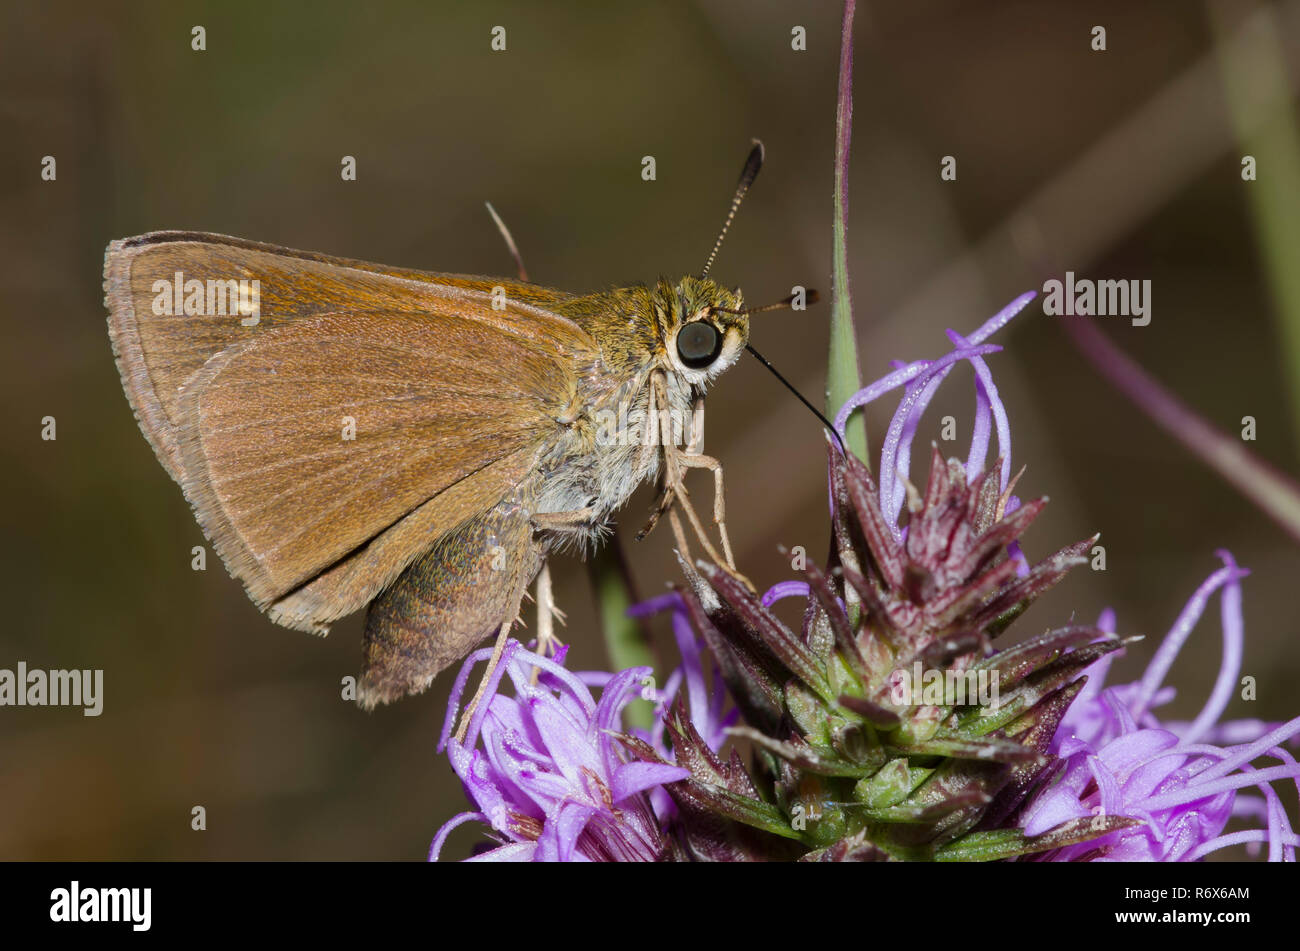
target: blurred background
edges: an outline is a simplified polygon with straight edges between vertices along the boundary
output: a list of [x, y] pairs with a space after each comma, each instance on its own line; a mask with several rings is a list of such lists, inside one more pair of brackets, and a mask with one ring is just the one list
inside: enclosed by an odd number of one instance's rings
[[[0, 388], [4, 410], [0, 667], [103, 668], [104, 714], [88, 719], [76, 708], [0, 708], [0, 859], [421, 859], [437, 826], [465, 807], [457, 781], [435, 748], [451, 678], [445, 674], [427, 694], [366, 715], [340, 698], [340, 679], [359, 670], [360, 614], [318, 639], [270, 624], [212, 556], [206, 572], [191, 571], [191, 548], [205, 542], [184, 501], [138, 430], [120, 386], [106, 333], [100, 271], [107, 241], [155, 229], [197, 229], [412, 268], [511, 275], [514, 266], [482, 204], [490, 199], [512, 229], [533, 280], [578, 292], [698, 271], [712, 243], [752, 137], [765, 141], [768, 160], [712, 272], [757, 304], [782, 298], [798, 283], [829, 293], [831, 194], [840, 4], [705, 0], [640, 4], [495, 2], [478, 3], [6, 3], [0, 18], [0, 306], [5, 317]], [[1011, 298], [1067, 268], [1084, 277], [1152, 280], [1151, 325], [1099, 320], [1097, 327], [1214, 425], [1235, 436], [1247, 414], [1258, 421], [1253, 453], [1284, 472], [1296, 471], [1298, 431], [1295, 140], [1300, 23], [1296, 4], [953, 2], [859, 3], [848, 245], [863, 377], [883, 376], [891, 360], [939, 356], [946, 327], [969, 332]], [[1149, 635], [1114, 670], [1120, 682], [1137, 677], [1186, 600], [1228, 547], [1245, 567], [1246, 674], [1258, 677], [1258, 700], [1232, 702], [1227, 716], [1285, 719], [1298, 713], [1297, 542], [1117, 394], [1036, 302], [1000, 335], [991, 366], [1011, 417], [1020, 496], [1053, 498], [1026, 540], [1031, 559], [1101, 531], [1107, 570], [1079, 569], [1011, 629], [1015, 638], [1115, 607], [1121, 632]], [[777, 545], [826, 552], [825, 459], [820, 424], [754, 361], [741, 361], [710, 393], [707, 449], [726, 466], [728, 514], [739, 565], [761, 588], [791, 576]], [[823, 401], [829, 306], [756, 317], [752, 341], [817, 404]], [[1171, 717], [1194, 717], [1210, 691], [1222, 652], [1216, 601], [1174, 667]], [[558, 557], [553, 569], [577, 668], [606, 665], [582, 563]], [[657, 594], [678, 577], [667, 526], [626, 549], [642, 596]], [[972, 399], [970, 370], [956, 370], [917, 440], [924, 447], [950, 412], [962, 426], [949, 452], [965, 456]], [[1242, 95], [1233, 70], [1254, 68], [1281, 96]], [[651, 499], [644, 490], [622, 512], [626, 536], [639, 528]], [[887, 398], [867, 415], [874, 453], [895, 402]], [[480, 831], [465, 826], [444, 855], [465, 855]], [[1241, 155], [1258, 152], [1260, 182], [1242, 181]], [[357, 181], [340, 180], [341, 156], [357, 157]], [[190, 831], [192, 806], [207, 808], [207, 832]], [[507, 51], [489, 49], [493, 26], [506, 26]], [[940, 160], [956, 157], [957, 181], [940, 181]], [[42, 417], [57, 418], [57, 441], [40, 440]], [[642, 156], [656, 156], [657, 181], [641, 180]], [[56, 156], [57, 180], [41, 180], [43, 156]], [[205, 27], [207, 51], [191, 50], [192, 26]], [[1091, 50], [1093, 26], [1106, 27], [1106, 51]], [[807, 51], [791, 50], [793, 27], [806, 28]]]

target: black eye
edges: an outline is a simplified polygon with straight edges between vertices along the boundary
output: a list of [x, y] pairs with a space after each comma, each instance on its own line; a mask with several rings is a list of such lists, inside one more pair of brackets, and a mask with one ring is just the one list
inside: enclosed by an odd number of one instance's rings
[[686, 325], [677, 333], [676, 344], [679, 357], [686, 366], [695, 369], [701, 369], [707, 367], [717, 359], [722, 347], [722, 337], [716, 327], [706, 321], [696, 321]]

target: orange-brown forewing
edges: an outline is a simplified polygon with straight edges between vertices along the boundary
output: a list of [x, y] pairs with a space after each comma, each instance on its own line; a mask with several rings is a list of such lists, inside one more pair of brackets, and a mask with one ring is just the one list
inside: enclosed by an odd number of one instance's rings
[[[182, 486], [207, 536], [254, 601], [282, 625], [323, 632], [329, 621], [364, 606], [444, 535], [493, 507], [528, 474], [579, 386], [575, 368], [595, 356], [595, 342], [574, 323], [545, 309], [567, 295], [503, 280], [407, 271], [211, 235], [167, 231], [113, 243], [106, 254], [105, 277], [110, 332], [124, 386], [144, 432], [164, 465]], [[181, 281], [259, 281], [256, 323], [245, 313], [157, 314], [159, 287]], [[493, 309], [491, 288], [505, 288], [505, 309]]]

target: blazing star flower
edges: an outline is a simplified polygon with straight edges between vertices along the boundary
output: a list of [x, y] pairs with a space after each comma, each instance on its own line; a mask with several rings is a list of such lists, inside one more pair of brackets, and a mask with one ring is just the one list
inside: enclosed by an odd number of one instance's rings
[[[807, 581], [783, 581], [754, 602], [722, 572], [702, 565], [684, 602], [725, 669], [748, 722], [740, 731], [783, 765], [763, 782], [776, 787], [776, 803], [759, 794], [734, 757], [729, 767], [679, 719], [670, 726], [679, 761], [692, 764], [692, 777], [669, 790], [688, 809], [681, 834], [687, 854], [709, 858], [789, 857], [771, 839], [738, 839], [736, 825], [785, 836], [777, 819], [792, 815], [809, 850], [800, 857], [827, 860], [894, 858], [989, 859], [1001, 858], [1190, 860], [1232, 844], [1269, 842], [1270, 858], [1292, 860], [1297, 842], [1272, 782], [1300, 778], [1300, 767], [1280, 744], [1300, 734], [1300, 719], [1281, 725], [1249, 721], [1218, 722], [1235, 688], [1242, 652], [1240, 570], [1225, 552], [1223, 568], [1198, 589], [1140, 683], [1105, 690], [1104, 677], [1119, 641], [1109, 612], [1096, 627], [1063, 628], [999, 652], [987, 643], [1033, 596], [1057, 580], [1089, 545], [1072, 546], [1032, 570], [1016, 539], [1043, 503], [1023, 505], [1011, 494], [1010, 425], [984, 357], [1000, 348], [985, 342], [1033, 298], [1027, 293], [967, 337], [948, 331], [953, 350], [938, 359], [894, 364], [894, 371], [849, 399], [834, 421], [841, 434], [852, 410], [900, 387], [905, 388], [881, 449], [878, 489], [862, 469], [839, 471], [832, 456], [832, 507], [840, 563], [830, 576], [811, 569]], [[917, 655], [942, 667], [964, 652], [969, 663], [1001, 672], [1018, 718], [954, 708], [909, 713], [891, 707], [878, 676], [908, 639]], [[1173, 697], [1163, 678], [1212, 594], [1223, 588], [1224, 662], [1211, 697], [1194, 723], [1162, 725], [1151, 711]], [[932, 457], [931, 484], [920, 494], [908, 481], [912, 445], [923, 414], [943, 382], [961, 360], [975, 370], [975, 429], [964, 466]], [[804, 630], [793, 638], [766, 609], [791, 596], [807, 601]], [[884, 742], [884, 750], [852, 738], [858, 727], [846, 710], [859, 714]], [[1232, 815], [1263, 818], [1268, 828], [1223, 835]], [[955, 624], [947, 606], [964, 602], [994, 608]], [[854, 636], [843, 596], [854, 593], [865, 621]], [[1000, 444], [996, 475], [983, 472], [994, 431]], [[961, 520], [999, 498], [994, 520]], [[832, 776], [854, 776], [855, 761], [865, 770], [856, 786], [836, 786]], [[822, 670], [800, 642], [836, 658]], [[1282, 765], [1255, 769], [1250, 762], [1266, 754]], [[1260, 789], [1263, 799], [1234, 795], [1247, 785]], [[894, 835], [888, 823], [902, 820], [911, 834]], [[930, 752], [917, 763], [898, 751]], [[915, 784], [917, 775], [943, 777], [941, 782]], [[928, 774], [941, 750], [950, 759]], [[820, 835], [801, 821], [812, 815]], [[857, 521], [845, 530], [845, 510]]]
[[[1057, 777], [1026, 805], [1019, 822], [1029, 835], [1086, 815], [1125, 815], [1143, 819], [1142, 825], [1113, 831], [1090, 842], [1073, 845], [1039, 856], [1045, 860], [1190, 861], [1235, 844], [1268, 842], [1270, 861], [1294, 861], [1297, 838], [1272, 782], [1289, 779], [1300, 783], [1300, 766], [1281, 744], [1300, 735], [1300, 717], [1283, 724], [1266, 724], [1256, 720], [1218, 723], [1235, 689], [1240, 671], [1244, 637], [1240, 581], [1246, 574], [1227, 551], [1217, 553], [1225, 565], [1197, 588], [1138, 682], [1107, 689], [1104, 684], [1113, 655], [1106, 656], [1089, 670], [1090, 680], [1063, 719], [1052, 746], [1062, 759]], [[1215, 591], [1219, 591], [1224, 648], [1222, 665], [1209, 698], [1194, 722], [1161, 724], [1151, 710], [1173, 698], [1173, 688], [1162, 688], [1166, 675]], [[1233, 815], [1265, 818], [1267, 828], [1222, 834]], [[1257, 768], [1250, 763], [1263, 755], [1279, 759], [1282, 765]], [[1235, 797], [1238, 789], [1257, 787], [1263, 798]], [[1113, 615], [1106, 614], [1099, 627], [1113, 629]]]
[[[696, 713], [680, 703], [665, 718], [676, 762], [690, 767], [691, 777], [667, 788], [681, 814], [673, 832], [687, 857], [714, 860], [793, 858], [825, 860], [1001, 858], [1070, 845], [1135, 820], [1108, 816], [1096, 831], [1087, 819], [1060, 824], [1039, 837], [983, 824], [1014, 812], [1049, 761], [1047, 747], [1078, 685], [1078, 671], [1121, 643], [1115, 638], [1093, 646], [1098, 630], [1079, 627], [1049, 632], [999, 655], [990, 643], [1020, 611], [1076, 564], [1089, 541], [1064, 548], [1031, 569], [1015, 542], [1045, 504], [1043, 499], [1021, 506], [1011, 493], [1010, 426], [984, 358], [1000, 348], [985, 341], [1034, 298], [1026, 293], [970, 335], [948, 334], [953, 350], [937, 359], [895, 365], [894, 373], [854, 395], [834, 422], [841, 434], [850, 411], [897, 388], [905, 389], [882, 449], [880, 487], [859, 461], [832, 451], [830, 473], [834, 549], [828, 572], [807, 564], [804, 581], [784, 581], [759, 598], [718, 565], [683, 565], [690, 585], [681, 596], [691, 623], [701, 633], [746, 723], [733, 730], [760, 748], [752, 776], [733, 750], [728, 761], [698, 727]], [[942, 383], [962, 360], [975, 370], [975, 424], [970, 452], [963, 464], [931, 454], [930, 482], [920, 493], [908, 481], [911, 450], [922, 416]], [[969, 671], [1003, 683], [1004, 702], [899, 700], [892, 674], [914, 667], [956, 674]], [[769, 609], [790, 596], [806, 599], [802, 631], [790, 631]], [[994, 431], [998, 434], [1000, 458], [992, 473], [984, 468]]]
[[[502, 845], [474, 858], [489, 861], [654, 861], [664, 856], [667, 844], [646, 792], [685, 777], [688, 771], [677, 766], [637, 761], [626, 755], [617, 734], [622, 733], [621, 712], [638, 695], [651, 670], [647, 667], [630, 668], [613, 675], [597, 674], [587, 679], [605, 682], [599, 702], [594, 700], [583, 677], [563, 667], [564, 647], [554, 660], [532, 653], [513, 640], [508, 643], [491, 679], [462, 744], [450, 735], [472, 666], [490, 657], [491, 650], [478, 650], [465, 661], [452, 691], [439, 748], [445, 749], [468, 797], [479, 809], [454, 816], [439, 830], [430, 848], [430, 861], [436, 861], [451, 829], [473, 819], [491, 826]], [[504, 676], [510, 676], [514, 697], [498, 692]]]

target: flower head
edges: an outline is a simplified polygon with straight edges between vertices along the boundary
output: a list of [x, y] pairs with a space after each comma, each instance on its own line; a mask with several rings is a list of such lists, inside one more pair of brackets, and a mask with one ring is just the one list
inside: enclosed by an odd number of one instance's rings
[[[1226, 551], [1218, 553], [1224, 564], [1195, 591], [1138, 682], [1105, 688], [1111, 656], [1089, 668], [1089, 682], [1063, 719], [1052, 746], [1061, 758], [1056, 777], [1027, 804], [1019, 822], [1028, 835], [1083, 816], [1124, 815], [1142, 819], [1141, 824], [1110, 832], [1088, 843], [1076, 844], [1043, 855], [1050, 860], [1180, 861], [1197, 859], [1232, 844], [1268, 842], [1270, 860], [1294, 861], [1297, 839], [1272, 783], [1278, 780], [1300, 781], [1300, 766], [1281, 744], [1300, 735], [1300, 717], [1282, 725], [1251, 721], [1218, 722], [1238, 683], [1245, 634], [1241, 611], [1241, 580], [1246, 574]], [[1162, 686], [1171, 665], [1216, 591], [1220, 591], [1223, 659], [1212, 693], [1193, 723], [1161, 723], [1151, 709], [1173, 698], [1173, 688]], [[1233, 815], [1265, 818], [1267, 827], [1224, 835], [1223, 829]], [[1256, 768], [1251, 762], [1262, 756], [1274, 757], [1281, 765]], [[1237, 790], [1255, 787], [1263, 798], [1237, 797]], [[1113, 627], [1113, 616], [1107, 613], [1100, 626]]]
[[[672, 765], [637, 761], [626, 755], [620, 740], [622, 709], [637, 696], [651, 668], [630, 668], [616, 674], [577, 675], [562, 666], [563, 649], [554, 661], [531, 652], [510, 640], [486, 687], [487, 702], [477, 708], [463, 744], [450, 735], [469, 673], [492, 653], [483, 649], [468, 657], [453, 688], [441, 742], [477, 811], [461, 813], [442, 826], [430, 847], [430, 860], [436, 860], [451, 829], [473, 819], [490, 825], [502, 845], [478, 857], [483, 860], [592, 861], [652, 861], [662, 857], [667, 845], [646, 792], [662, 784], [682, 779], [688, 771]], [[584, 680], [604, 682], [599, 702], [593, 698]], [[504, 676], [511, 680], [514, 696], [498, 692]]]
[[[733, 752], [729, 761], [703, 735], [683, 704], [670, 711], [666, 725], [677, 763], [690, 766], [691, 777], [668, 788], [682, 814], [675, 831], [686, 855], [701, 858], [997, 858], [1058, 848], [1134, 822], [1122, 816], [1107, 817], [1098, 830], [1088, 820], [1064, 822], [1034, 837], [996, 825], [1016, 810], [1050, 762], [1049, 743], [1079, 684], [1079, 670], [1121, 643], [1083, 626], [1053, 631], [999, 653], [991, 642], [1038, 596], [1078, 563], [1091, 540], [1064, 548], [1031, 569], [1016, 542], [1045, 504], [1042, 499], [1021, 506], [1012, 493], [1009, 423], [984, 358], [1000, 348], [984, 342], [1028, 303], [1031, 293], [1018, 299], [968, 337], [950, 331], [951, 352], [901, 366], [851, 399], [835, 420], [840, 431], [852, 409], [901, 386], [905, 389], [882, 449], [879, 487], [861, 461], [831, 450], [830, 471], [833, 550], [826, 570], [797, 558], [806, 580], [781, 583], [759, 599], [720, 565], [683, 565], [690, 583], [682, 598], [746, 721], [734, 730], [759, 748], [752, 774]], [[975, 368], [975, 431], [966, 461], [946, 460], [933, 450], [928, 485], [920, 492], [908, 482], [911, 448], [923, 414], [940, 386], [961, 360]], [[769, 610], [774, 602], [793, 595], [806, 598], [802, 629], [791, 631]], [[899, 683], [915, 671], [972, 687], [953, 696]], [[1002, 455], [991, 472], [985, 466], [994, 431]], [[991, 698], [976, 684], [992, 684]]]

